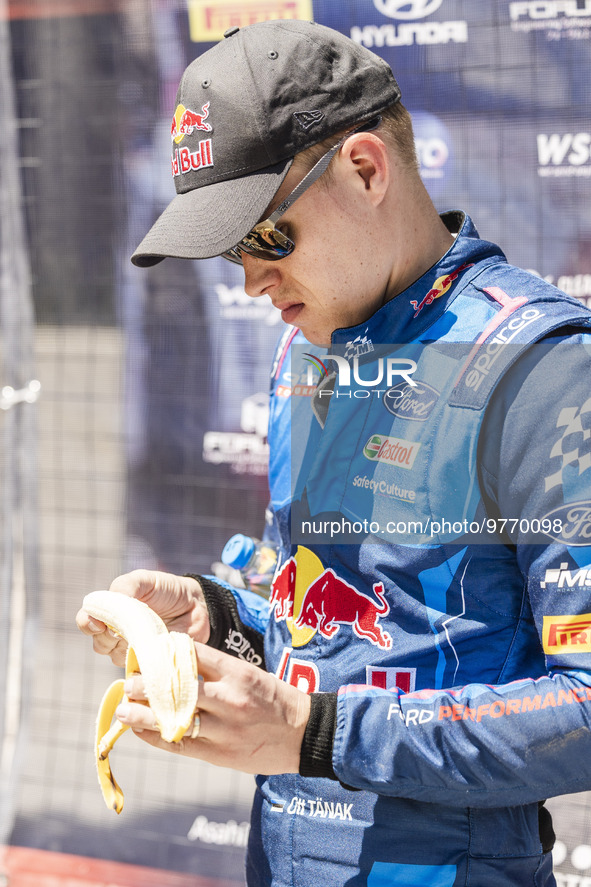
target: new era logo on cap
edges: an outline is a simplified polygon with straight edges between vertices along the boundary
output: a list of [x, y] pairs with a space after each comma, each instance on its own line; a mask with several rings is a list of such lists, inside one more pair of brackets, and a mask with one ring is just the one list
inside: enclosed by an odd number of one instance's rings
[[324, 113], [318, 110], [314, 110], [307, 112], [295, 112], [293, 116], [303, 128], [306, 131], [321, 121], [324, 117]]

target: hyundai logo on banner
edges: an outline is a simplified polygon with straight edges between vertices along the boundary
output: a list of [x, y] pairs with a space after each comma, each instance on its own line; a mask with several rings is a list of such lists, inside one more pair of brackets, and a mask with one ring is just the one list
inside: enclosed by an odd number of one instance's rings
[[441, 5], [444, 0], [411, 0], [411, 2], [404, 2], [404, 0], [373, 0], [375, 6], [378, 11], [387, 16], [393, 18], [408, 20], [414, 20], [425, 17], [436, 11]]
[[397, 47], [419, 45], [435, 45], [453, 43], [466, 43], [468, 39], [468, 28], [466, 20], [442, 20], [430, 18], [443, 5], [443, 0], [387, 0], [373, 0], [373, 6], [381, 16], [395, 21], [375, 23], [359, 16], [360, 20], [351, 27], [350, 34], [352, 40], [368, 48]]

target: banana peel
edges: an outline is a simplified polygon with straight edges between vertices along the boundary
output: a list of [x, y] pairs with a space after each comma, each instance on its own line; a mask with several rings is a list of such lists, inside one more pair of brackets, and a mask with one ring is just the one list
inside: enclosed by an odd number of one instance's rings
[[[83, 607], [91, 616], [103, 622], [114, 632], [127, 641], [126, 678], [141, 672], [147, 702], [153, 713], [162, 738], [168, 742], [179, 742], [190, 729], [196, 711], [198, 690], [198, 670], [194, 644], [189, 635], [179, 632], [169, 632], [163, 620], [146, 603], [116, 592], [94, 591], [84, 597]], [[109, 761], [109, 754], [115, 743], [129, 727], [113, 717], [119, 704], [129, 700], [124, 691], [124, 679], [119, 679], [111, 684], [105, 693], [99, 707], [95, 740], [96, 762], [99, 783], [106, 805], [118, 813], [123, 809], [124, 795], [112, 773]]]

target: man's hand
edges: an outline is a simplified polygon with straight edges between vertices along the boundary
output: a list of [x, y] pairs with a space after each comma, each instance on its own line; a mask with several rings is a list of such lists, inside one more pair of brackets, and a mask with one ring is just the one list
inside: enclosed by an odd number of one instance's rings
[[310, 697], [262, 670], [231, 656], [200, 644], [196, 645], [200, 681], [197, 707], [200, 719], [199, 736], [194, 739], [186, 737], [177, 743], [167, 743], [161, 739], [151, 709], [140, 702], [145, 699], [141, 675], [126, 680], [126, 691], [132, 702], [120, 705], [116, 716], [135, 731], [152, 746], [203, 760], [216, 765], [266, 775], [299, 771], [300, 750], [310, 711]]
[[[109, 590], [121, 593], [145, 602], [162, 618], [169, 630], [188, 633], [194, 640], [207, 643], [210, 633], [209, 616], [201, 588], [197, 580], [157, 571], [137, 570], [115, 578]], [[81, 609], [76, 616], [77, 625], [82, 632], [93, 637], [93, 648], [98, 653], [110, 656], [115, 665], [124, 665], [127, 647], [125, 640], [113, 634], [104, 623], [100, 622]]]

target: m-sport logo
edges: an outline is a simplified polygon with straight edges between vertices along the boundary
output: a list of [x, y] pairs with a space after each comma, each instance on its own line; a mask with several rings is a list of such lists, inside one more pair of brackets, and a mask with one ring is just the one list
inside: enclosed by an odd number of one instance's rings
[[411, 2], [405, 2], [405, 0], [373, 0], [375, 8], [383, 14], [389, 17], [404, 20], [413, 20], [426, 17], [437, 10], [441, 5], [444, 0], [411, 0]]

